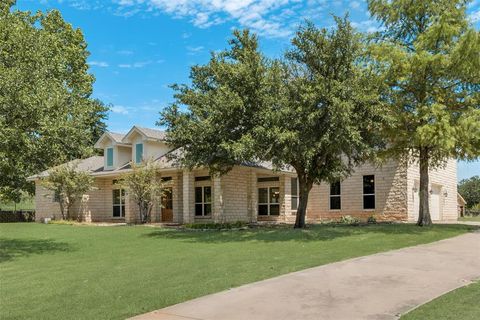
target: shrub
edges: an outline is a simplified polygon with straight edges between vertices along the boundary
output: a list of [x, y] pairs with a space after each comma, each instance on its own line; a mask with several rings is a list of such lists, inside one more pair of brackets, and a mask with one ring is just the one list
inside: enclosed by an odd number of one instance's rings
[[367, 223], [370, 224], [376, 224], [377, 222], [377, 220], [375, 216], [373, 215], [369, 217], [368, 216]]
[[359, 223], [359, 219], [355, 217], [353, 217], [349, 215], [345, 216], [342, 216], [340, 220], [340, 223], [350, 225], [358, 225]]

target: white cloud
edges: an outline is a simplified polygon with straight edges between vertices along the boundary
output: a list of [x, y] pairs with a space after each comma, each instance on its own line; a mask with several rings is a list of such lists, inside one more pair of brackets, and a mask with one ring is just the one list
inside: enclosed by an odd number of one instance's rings
[[227, 22], [236, 22], [241, 28], [249, 28], [263, 36], [274, 38], [277, 37], [287, 37], [291, 35], [297, 24], [306, 18], [312, 18], [312, 13], [316, 14], [322, 8], [329, 4], [327, 0], [310, 0], [306, 1], [294, 0], [181, 0], [175, 1], [171, 0], [113, 0], [117, 5], [117, 14], [130, 15], [133, 10], [141, 10], [144, 12], [151, 12], [160, 11], [168, 14], [176, 18], [184, 18], [188, 19], [197, 27], [202, 28], [206, 28]]
[[127, 115], [129, 112], [128, 108], [120, 105], [116, 105], [112, 107], [111, 106], [111, 110], [114, 114], [115, 113], [123, 115]]
[[480, 21], [480, 10], [478, 10], [473, 12], [469, 15], [469, 19], [470, 19], [472, 23], [476, 23]]
[[356, 28], [361, 31], [371, 33], [376, 32], [381, 30], [381, 28], [377, 22], [373, 20], [363, 20], [365, 21], [357, 22], [352, 22], [352, 26]]
[[116, 54], [125, 55], [132, 55], [134, 52], [130, 50], [120, 50], [116, 52], [118, 53]]
[[189, 46], [186, 47], [187, 50], [189, 55], [195, 55], [203, 51], [204, 49], [204, 47], [202, 46], [197, 46], [195, 47]]
[[110, 65], [106, 62], [102, 61], [91, 61], [87, 63], [91, 66], [103, 67], [107, 67]]
[[120, 68], [128, 69], [131, 68], [142, 68], [153, 62], [150, 61], [142, 61], [138, 62], [130, 63], [118, 64], [119, 69]]
[[350, 1], [350, 7], [353, 9], [357, 9], [361, 6], [360, 2], [356, 1], [352, 1], [351, 3]]

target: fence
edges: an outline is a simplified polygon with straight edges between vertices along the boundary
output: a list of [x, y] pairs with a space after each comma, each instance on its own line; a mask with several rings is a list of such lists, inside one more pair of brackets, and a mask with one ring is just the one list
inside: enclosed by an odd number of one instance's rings
[[465, 214], [465, 216], [480, 216], [480, 210], [476, 209], [466, 209]]
[[35, 211], [33, 210], [20, 210], [16, 211], [0, 211], [0, 223], [17, 222], [31, 222], [35, 221]]

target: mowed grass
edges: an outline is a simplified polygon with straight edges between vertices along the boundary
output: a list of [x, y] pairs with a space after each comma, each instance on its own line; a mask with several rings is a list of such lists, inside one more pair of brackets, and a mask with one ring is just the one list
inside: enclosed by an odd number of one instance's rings
[[0, 224], [0, 319], [121, 319], [229, 288], [290, 272], [358, 256], [430, 242], [458, 235], [469, 231], [476, 227], [461, 225], [436, 225], [427, 229], [411, 225], [329, 226], [325, 225], [314, 226], [306, 230], [295, 230], [290, 227], [235, 231], [183, 231], [144, 227], [109, 227], [54, 225], [45, 225], [32, 223]]
[[400, 318], [403, 320], [475, 320], [480, 319], [480, 304], [479, 300], [480, 294], [480, 282], [476, 282], [465, 287], [459, 288], [415, 309]]
[[480, 215], [478, 216], [469, 216], [461, 217], [460, 216], [459, 221], [473, 221], [480, 222]]

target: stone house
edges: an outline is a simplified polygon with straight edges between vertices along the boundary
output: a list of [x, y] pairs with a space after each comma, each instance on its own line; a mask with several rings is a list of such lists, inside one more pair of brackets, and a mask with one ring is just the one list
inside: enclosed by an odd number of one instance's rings
[[[84, 196], [81, 202], [76, 204], [72, 211], [86, 221], [99, 222], [135, 222], [138, 218], [138, 211], [135, 205], [117, 183], [124, 173], [131, 170], [131, 162], [139, 163], [144, 159], [150, 158], [155, 160], [159, 167], [159, 177], [166, 185], [165, 195], [152, 211], [151, 222], [178, 223], [211, 222], [233, 222], [237, 221], [258, 222], [263, 221], [294, 222], [298, 201], [298, 183], [294, 171], [274, 171], [268, 163], [249, 164], [234, 167], [228, 174], [219, 177], [209, 176], [208, 170], [200, 168], [189, 171], [176, 166], [166, 155], [171, 151], [165, 142], [165, 135], [162, 131], [135, 126], [126, 134], [105, 132], [96, 143], [95, 147], [103, 150], [104, 156], [95, 156], [78, 162], [78, 170], [88, 171], [95, 179], [95, 189]], [[367, 164], [357, 168], [352, 176], [336, 183], [315, 185], [311, 191], [307, 213], [307, 221], [321, 221], [336, 220], [343, 216], [350, 215], [364, 220], [373, 215], [377, 220], [398, 221], [415, 221], [418, 216], [418, 199], [419, 173], [418, 166], [403, 167], [393, 160], [380, 167]], [[430, 172], [430, 209], [433, 221], [456, 220], [458, 216], [456, 162], [450, 159], [445, 168]], [[41, 185], [40, 180], [47, 171], [28, 178], [36, 184], [36, 220], [60, 217], [59, 205], [51, 194]]]

